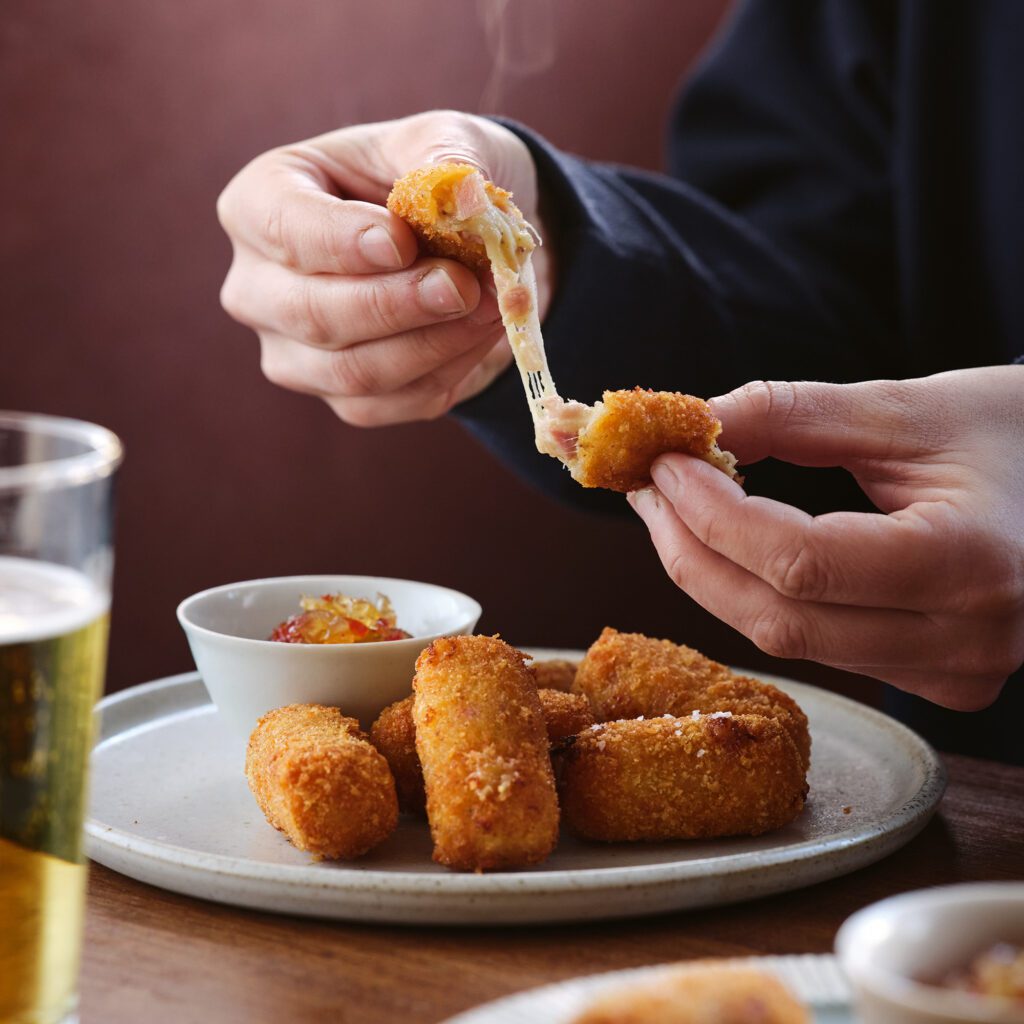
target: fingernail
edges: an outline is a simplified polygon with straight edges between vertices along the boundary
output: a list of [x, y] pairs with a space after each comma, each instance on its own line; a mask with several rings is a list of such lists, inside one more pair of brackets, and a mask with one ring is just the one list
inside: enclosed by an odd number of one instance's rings
[[677, 477], [674, 471], [665, 464], [656, 462], [651, 468], [651, 476], [655, 484], [662, 491], [673, 488], [677, 485]]
[[375, 225], [364, 230], [359, 237], [359, 245], [364, 258], [373, 265], [385, 269], [396, 269], [402, 266], [402, 260], [401, 255], [392, 237], [384, 228]]
[[658, 495], [654, 488], [650, 487], [643, 488], [627, 494], [627, 500], [637, 513], [642, 516], [647, 511], [658, 508]]
[[488, 324], [500, 322], [501, 318], [501, 312], [495, 295], [483, 286], [479, 303], [472, 313], [467, 316], [467, 321], [477, 324]]
[[447, 315], [465, 312], [467, 307], [462, 297], [448, 273], [440, 267], [434, 267], [420, 282], [420, 296], [422, 304], [427, 311], [434, 314]]

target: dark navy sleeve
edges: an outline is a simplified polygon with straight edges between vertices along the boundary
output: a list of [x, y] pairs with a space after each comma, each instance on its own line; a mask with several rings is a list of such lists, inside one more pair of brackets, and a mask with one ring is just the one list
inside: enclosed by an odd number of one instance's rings
[[[555, 249], [559, 276], [544, 331], [553, 378], [562, 396], [592, 403], [606, 390], [639, 386], [713, 396], [757, 378], [847, 381], [899, 373], [888, 192], [886, 38], [880, 25], [851, 3], [753, 0], [745, 5], [697, 73], [673, 118], [670, 176], [593, 163], [562, 153], [522, 126], [510, 125], [527, 143], [538, 167], [546, 229]], [[527, 405], [514, 370], [456, 411], [456, 415], [510, 466], [555, 496], [596, 507], [610, 507], [609, 496], [589, 496], [555, 461], [536, 453]]]

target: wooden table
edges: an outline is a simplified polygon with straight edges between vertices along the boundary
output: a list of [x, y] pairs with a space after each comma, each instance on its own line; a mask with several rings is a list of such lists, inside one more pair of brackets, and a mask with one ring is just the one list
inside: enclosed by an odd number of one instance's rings
[[352, 925], [244, 911], [171, 894], [118, 875], [98, 865], [92, 866], [82, 978], [82, 1024], [201, 1024], [335, 1022], [433, 1024], [458, 1011], [519, 990], [588, 973], [695, 957], [830, 952], [837, 927], [849, 914], [871, 902], [910, 889], [969, 880], [1024, 879], [1024, 768], [948, 755], [949, 787], [937, 814], [921, 834], [894, 856], [854, 874], [800, 891], [733, 906], [677, 913], [663, 917], [532, 928], [453, 928]]

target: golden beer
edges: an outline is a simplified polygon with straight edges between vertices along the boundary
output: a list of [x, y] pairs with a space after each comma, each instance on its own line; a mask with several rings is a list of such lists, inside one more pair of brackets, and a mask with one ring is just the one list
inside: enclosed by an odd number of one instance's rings
[[74, 1011], [86, 875], [82, 844], [88, 757], [92, 742], [93, 707], [101, 692], [107, 636], [107, 597], [83, 575], [65, 567], [25, 559], [0, 556], [0, 1023], [5, 1024], [53, 1024]]

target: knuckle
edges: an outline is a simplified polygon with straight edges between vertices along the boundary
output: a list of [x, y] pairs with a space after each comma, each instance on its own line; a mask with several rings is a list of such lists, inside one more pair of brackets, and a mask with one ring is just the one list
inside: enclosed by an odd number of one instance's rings
[[237, 271], [233, 267], [226, 276], [219, 293], [219, 301], [225, 312], [233, 319], [241, 323], [247, 323], [246, 305], [244, 298], [244, 291]]
[[216, 201], [216, 215], [219, 223], [225, 232], [231, 235], [234, 223], [234, 188], [232, 182], [220, 193]]
[[792, 382], [765, 381], [760, 383], [760, 400], [763, 404], [765, 413], [770, 421], [784, 428], [794, 413], [797, 402], [797, 394]]
[[824, 597], [828, 584], [827, 572], [812, 547], [805, 543], [799, 541], [795, 546], [782, 549], [770, 560], [765, 578], [776, 591], [785, 597], [800, 601], [818, 601]]
[[360, 401], [342, 398], [327, 398], [326, 402], [338, 418], [348, 425], [359, 428], [371, 428], [383, 425], [386, 421], [381, 418], [381, 414], [374, 404]]
[[293, 240], [287, 229], [287, 215], [285, 205], [280, 198], [273, 198], [261, 213], [260, 234], [276, 262], [293, 270], [300, 266], [300, 259]]
[[681, 551], [676, 550], [668, 553], [667, 557], [664, 561], [666, 571], [673, 583], [679, 588], [685, 590], [688, 576], [686, 559]]
[[771, 422], [778, 426], [783, 426], [792, 414], [796, 404], [796, 390], [791, 382], [756, 380], [743, 385], [733, 394], [749, 404], [758, 418]]
[[377, 395], [383, 391], [381, 375], [373, 360], [363, 350], [365, 346], [356, 346], [332, 352], [328, 364], [330, 375], [330, 390], [337, 395], [351, 398]]
[[691, 508], [689, 514], [691, 518], [689, 527], [694, 536], [706, 546], [714, 550], [720, 550], [720, 535], [722, 523], [722, 518], [718, 510], [711, 503], [703, 502]]
[[984, 676], [1004, 680], [1016, 671], [1024, 661], [1024, 629], [1019, 622], [1007, 619], [997, 621], [987, 620], [963, 628], [969, 629], [969, 639], [965, 639], [954, 656], [946, 662], [948, 666], [963, 674], [974, 676]]
[[364, 283], [365, 288], [364, 299], [367, 315], [375, 327], [377, 333], [386, 336], [402, 333], [402, 325], [396, 307], [393, 289], [380, 280], [367, 279]]
[[754, 621], [748, 635], [758, 648], [768, 655], [784, 659], [802, 659], [807, 657], [808, 645], [805, 628], [796, 616], [784, 609], [778, 608], [767, 608]]
[[328, 348], [332, 341], [333, 333], [322, 306], [315, 293], [315, 282], [300, 276], [289, 286], [284, 294], [282, 316], [288, 334], [312, 346], [319, 348]]
[[450, 384], [439, 371], [432, 371], [423, 377], [417, 385], [417, 390], [421, 395], [421, 401], [418, 418], [425, 420], [433, 420], [441, 418], [449, 412], [455, 403], [457, 392], [457, 385]]
[[941, 703], [952, 710], [960, 712], [975, 712], [983, 710], [991, 705], [999, 695], [1006, 680], [1006, 675], [993, 674], [981, 674], [971, 679], [967, 685], [963, 685], [961, 681], [949, 689]]
[[287, 361], [281, 358], [280, 354], [270, 346], [264, 345], [261, 350], [260, 361], [260, 368], [263, 375], [270, 383], [283, 388], [294, 390], [294, 378]]

